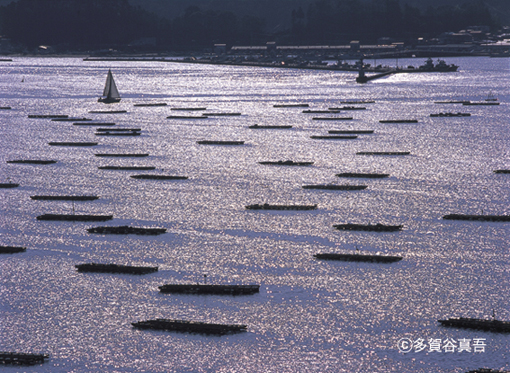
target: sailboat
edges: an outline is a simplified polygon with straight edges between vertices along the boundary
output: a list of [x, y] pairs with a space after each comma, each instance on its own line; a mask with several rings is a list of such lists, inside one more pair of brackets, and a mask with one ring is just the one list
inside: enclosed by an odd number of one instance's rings
[[107, 103], [116, 103], [121, 101], [120, 95], [116, 86], [111, 70], [109, 70], [108, 73], [103, 94], [103, 96], [98, 99], [98, 102]]

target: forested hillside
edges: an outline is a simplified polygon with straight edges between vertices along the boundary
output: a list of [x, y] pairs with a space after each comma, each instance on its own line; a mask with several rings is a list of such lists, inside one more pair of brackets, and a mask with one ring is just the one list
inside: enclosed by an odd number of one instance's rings
[[500, 23], [492, 8], [481, 0], [469, 0], [459, 5], [448, 5], [447, 0], [440, 6], [423, 8], [396, 0], [64, 0], [18, 0], [7, 3], [0, 7], [0, 25], [2, 35], [27, 48], [33, 48], [39, 45], [50, 45], [61, 50], [75, 50], [111, 48], [124, 49], [136, 46], [143, 49], [144, 44], [136, 41], [151, 39], [150, 47], [154, 49], [177, 50], [210, 48], [214, 43], [260, 45], [272, 40], [282, 43], [303, 44], [341, 44], [356, 39], [364, 43], [372, 43], [382, 36], [391, 37], [404, 41], [412, 41], [419, 37], [432, 37], [446, 31], [457, 31], [471, 25], [486, 25], [496, 30]]

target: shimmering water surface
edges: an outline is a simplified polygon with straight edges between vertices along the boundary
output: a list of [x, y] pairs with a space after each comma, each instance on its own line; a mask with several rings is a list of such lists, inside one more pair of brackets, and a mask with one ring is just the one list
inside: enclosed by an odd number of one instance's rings
[[[1, 106], [11, 106], [12, 110], [0, 110], [0, 182], [19, 182], [20, 188], [0, 190], [0, 245], [27, 246], [26, 253], [1, 256], [0, 350], [50, 353], [47, 364], [20, 369], [29, 372], [463, 372], [480, 367], [510, 369], [509, 334], [440, 327], [438, 318], [469, 317], [509, 319], [509, 224], [441, 220], [448, 213], [509, 214], [510, 177], [492, 171], [510, 167], [509, 59], [471, 58], [447, 59], [461, 66], [458, 73], [401, 74], [359, 85], [353, 73], [286, 69], [230, 67], [158, 62], [89, 62], [76, 58], [16, 58], [0, 65]], [[135, 330], [130, 323], [155, 317], [248, 325], [248, 332], [221, 337]], [[159, 294], [158, 286], [168, 283], [202, 282], [206, 273], [208, 283], [261, 284], [260, 294], [236, 297]], [[397, 344], [401, 338], [455, 340], [485, 338], [484, 352], [421, 351], [399, 352]], [[94, 128], [43, 119], [28, 119], [28, 114], [64, 114], [143, 129], [140, 137], [95, 137]], [[74, 265], [88, 262], [159, 266], [157, 273], [142, 276], [78, 273]], [[312, 256], [320, 252], [351, 252], [403, 255], [403, 261], [391, 264], [354, 263], [319, 261]], [[92, 235], [85, 230], [95, 225], [126, 225], [167, 228], [167, 233], [157, 237]], [[43, 222], [35, 217], [45, 213], [69, 213], [113, 214], [115, 219], [106, 223]], [[364, 109], [329, 115], [302, 113], [303, 107], [276, 108], [272, 105], [307, 103], [312, 110], [343, 106], [342, 100], [375, 100]], [[342, 223], [404, 224], [404, 230], [395, 233], [341, 232], [331, 226]], [[96, 103], [111, 67], [123, 100], [114, 106]], [[256, 203], [319, 204], [315, 211], [250, 211], [243, 206]], [[330, 129], [372, 129], [376, 132], [350, 140], [313, 140], [310, 135], [325, 135]], [[101, 198], [90, 202], [33, 201], [30, 195], [93, 194]], [[301, 189], [303, 184], [367, 184], [363, 191], [326, 191]], [[173, 181], [135, 180], [128, 176], [139, 172], [189, 176], [189, 180]], [[492, 92], [502, 104], [498, 106], [469, 106], [433, 103], [448, 100], [482, 101]], [[388, 179], [339, 179], [336, 172], [389, 172]], [[201, 120], [165, 119], [170, 115], [237, 112], [243, 115], [212, 117]], [[97, 169], [106, 165], [155, 165], [156, 171], [114, 171]], [[311, 167], [263, 166], [258, 161], [314, 161]], [[49, 147], [50, 141], [98, 141], [95, 147]], [[148, 158], [99, 158], [94, 153], [150, 153]], [[245, 140], [242, 146], [204, 146], [196, 140]], [[7, 164], [14, 159], [55, 159], [56, 165]], [[410, 151], [409, 156], [361, 156], [359, 151]], [[431, 112], [470, 112], [472, 117], [431, 118]], [[353, 116], [351, 121], [313, 121], [318, 116]], [[418, 119], [416, 124], [380, 124], [381, 119]], [[293, 125], [287, 130], [248, 129], [252, 125]], [[171, 111], [172, 107], [207, 107], [205, 112]], [[123, 114], [90, 114], [90, 110], [128, 110]], [[169, 106], [137, 107], [133, 104], [164, 102]], [[398, 60], [401, 65], [421, 65], [423, 60]], [[16, 367], [5, 367], [5, 371], [21, 371]]]

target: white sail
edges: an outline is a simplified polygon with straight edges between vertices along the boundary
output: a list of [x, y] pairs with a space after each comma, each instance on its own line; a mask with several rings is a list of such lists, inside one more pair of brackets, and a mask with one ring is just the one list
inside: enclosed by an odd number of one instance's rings
[[120, 98], [120, 95], [110, 70], [109, 69], [110, 84], [109, 93], [107, 96], [111, 98], [117, 99]]
[[99, 102], [110, 103], [115, 102], [119, 102], [120, 100], [120, 95], [115, 83], [111, 70], [109, 70], [107, 76], [105, 86], [103, 93], [103, 97], [98, 100]]
[[110, 92], [111, 81], [113, 80], [113, 76], [112, 75], [111, 70], [109, 70], [107, 76], [105, 85], [103, 93], [103, 96], [108, 97], [108, 96]]

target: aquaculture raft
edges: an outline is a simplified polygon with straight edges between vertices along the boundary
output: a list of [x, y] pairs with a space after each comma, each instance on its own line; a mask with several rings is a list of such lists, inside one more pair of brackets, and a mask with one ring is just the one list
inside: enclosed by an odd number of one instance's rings
[[374, 152], [371, 151], [367, 152], [358, 152], [355, 154], [360, 155], [382, 155], [395, 156], [408, 155], [411, 153], [409, 152]]
[[242, 332], [246, 332], [247, 325], [223, 324], [216, 324], [182, 320], [160, 319], [156, 319], [154, 320], [149, 320], [132, 323], [135, 328], [144, 329], [162, 330], [171, 331], [191, 333], [208, 334], [223, 335]]
[[7, 246], [0, 246], [0, 254], [10, 254], [23, 252], [27, 251], [25, 247]]
[[497, 174], [510, 174], [510, 170], [506, 169], [502, 169], [500, 170], [494, 170], [493, 172]]
[[354, 118], [352, 117], [313, 117], [312, 120], [351, 120]]
[[[153, 170], [156, 168], [153, 166], [99, 166], [98, 169], [107, 170]], [[156, 176], [158, 175], [153, 175]]]
[[50, 358], [48, 354], [34, 354], [11, 352], [0, 352], [0, 364], [11, 365], [35, 365], [44, 363], [46, 359]]
[[253, 129], [288, 129], [292, 128], [292, 125], [260, 125], [256, 124], [248, 127], [248, 128]]
[[218, 141], [204, 140], [200, 140], [202, 141], [197, 141], [198, 144], [205, 145], [243, 145], [244, 143], [244, 141]]
[[384, 225], [379, 223], [374, 225], [368, 224], [354, 224], [349, 223], [345, 224], [332, 225], [333, 227], [339, 230], [365, 231], [385, 232], [388, 231], [398, 231], [402, 229], [404, 225]]
[[396, 262], [402, 260], [402, 257], [398, 256], [369, 255], [365, 254], [347, 254], [325, 253], [320, 253], [313, 256], [318, 259], [331, 260], [345, 261], [366, 262], [376, 262], [387, 263]]
[[312, 139], [316, 139], [335, 140], [348, 140], [355, 139], [358, 137], [356, 136], [343, 136], [339, 135], [323, 136], [321, 136], [313, 135], [309, 137]]
[[302, 188], [305, 189], [315, 189], [334, 190], [362, 190], [367, 188], [367, 186], [365, 185], [303, 185]]
[[96, 142], [49, 142], [48, 144], [51, 146], [82, 146], [86, 147], [87, 146], [95, 146], [99, 144]]
[[7, 163], [14, 164], [53, 164], [58, 162], [55, 160], [9, 160], [11, 161], [6, 161]]
[[341, 174], [336, 174], [337, 177], [342, 177], [361, 178], [385, 178], [389, 176], [389, 174], [369, 173], [339, 173]]
[[94, 155], [97, 157], [146, 157], [150, 155], [147, 153], [99, 153]]
[[161, 106], [167, 106], [167, 103], [138, 103], [140, 104], [135, 104], [132, 106], [139, 107], [144, 107]]
[[266, 203], [267, 204], [257, 204], [249, 205], [245, 206], [246, 209], [257, 210], [313, 210], [317, 208], [317, 204], [313, 205], [270, 205]]
[[113, 215], [91, 215], [87, 214], [83, 215], [69, 214], [42, 214], [44, 215], [37, 216], [37, 220], [52, 221], [105, 221], [113, 219]]
[[60, 118], [68, 118], [68, 115], [53, 115], [49, 114], [51, 115], [28, 115], [28, 118], [47, 119]]
[[233, 295], [245, 295], [257, 293], [259, 292], [259, 285], [224, 285], [190, 284], [166, 284], [159, 287], [161, 293], [174, 293], [197, 294]]
[[328, 133], [331, 134], [370, 134], [374, 133], [374, 130], [329, 130]]
[[472, 115], [469, 113], [463, 113], [457, 112], [459, 113], [444, 113], [430, 114], [430, 117], [468, 117]]
[[296, 107], [309, 107], [309, 104], [276, 104], [272, 106], [274, 107], [277, 108]]
[[502, 222], [510, 222], [510, 215], [472, 215], [454, 214], [451, 214], [443, 216], [443, 219], [450, 220], [464, 220], [479, 221]]
[[506, 321], [492, 320], [479, 319], [473, 318], [451, 318], [447, 320], [437, 320], [444, 326], [456, 327], [463, 328], [474, 329], [491, 331], [496, 332], [510, 332], [510, 322]]
[[75, 266], [79, 272], [90, 272], [111, 273], [115, 273], [132, 274], [141, 275], [151, 273], [158, 271], [158, 267], [144, 267], [128, 266], [113, 264], [111, 264], [85, 263], [87, 264], [80, 264]]
[[296, 162], [289, 160], [285, 161], [263, 161], [259, 162], [259, 164], [266, 165], [270, 165], [289, 166], [308, 166], [313, 164], [315, 162]]
[[99, 198], [98, 196], [59, 196], [39, 195], [33, 195], [35, 196], [30, 196], [31, 199], [36, 200], [49, 200], [53, 201], [57, 200], [68, 201], [84, 201], [95, 200]]
[[8, 183], [0, 183], [0, 188], [14, 188], [19, 186], [19, 184], [10, 182]]
[[186, 176], [181, 176], [161, 175], [156, 175], [142, 174], [140, 175], [133, 175], [129, 176], [132, 178], [139, 179], [159, 180], [181, 180], [188, 179], [188, 177]]
[[399, 119], [395, 120], [379, 120], [380, 123], [418, 123], [418, 120], [412, 119]]
[[166, 228], [143, 228], [123, 226], [118, 226], [114, 227], [108, 226], [101, 226], [99, 227], [95, 227], [87, 229], [88, 233], [111, 234], [125, 234], [148, 235], [157, 235], [161, 234], [166, 233]]

